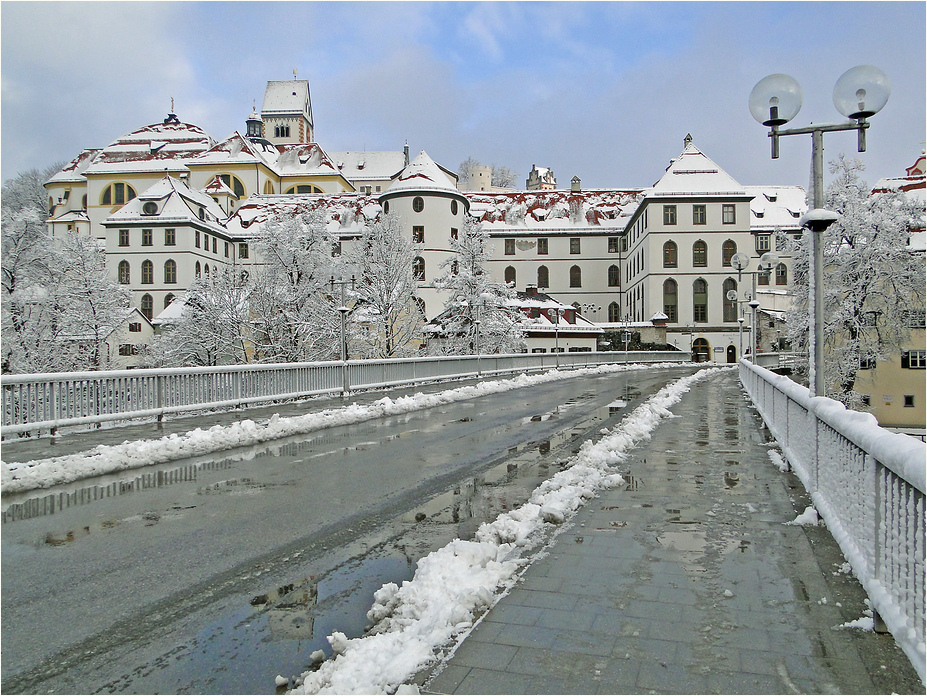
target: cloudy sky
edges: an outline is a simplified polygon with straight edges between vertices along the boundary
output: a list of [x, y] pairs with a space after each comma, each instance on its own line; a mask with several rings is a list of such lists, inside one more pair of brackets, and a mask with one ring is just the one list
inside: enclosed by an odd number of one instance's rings
[[[53, 3], [4, 0], [0, 6], [0, 74], [2, 81], [2, 179], [73, 157], [83, 148], [105, 146], [120, 135], [163, 119], [173, 99], [180, 120], [201, 126], [217, 140], [242, 129], [254, 102], [260, 107], [267, 80], [291, 79], [294, 68], [310, 85], [317, 140], [325, 150], [401, 150], [405, 142], [453, 170], [467, 157], [515, 170], [521, 187], [533, 164], [552, 168], [562, 188], [578, 175], [586, 187], [650, 186], [682, 148], [685, 135], [742, 184], [809, 184], [810, 136], [784, 138], [779, 160], [771, 161], [765, 129], [751, 118], [746, 101], [756, 81], [778, 71], [794, 76], [804, 88], [804, 107], [791, 125], [842, 121], [831, 100], [833, 85], [844, 71], [858, 64], [874, 64], [892, 80], [892, 95], [885, 109], [872, 119], [864, 161], [868, 181], [902, 174], [925, 146], [925, 2], [591, 2], [370, 2], [69, 2]], [[855, 133], [829, 133], [825, 138], [825, 159], [856, 152]]]

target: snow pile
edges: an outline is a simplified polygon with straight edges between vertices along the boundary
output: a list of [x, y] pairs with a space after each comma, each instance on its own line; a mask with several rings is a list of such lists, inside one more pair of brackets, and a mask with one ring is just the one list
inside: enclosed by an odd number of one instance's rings
[[812, 506], [807, 506], [804, 512], [796, 517], [793, 521], [784, 523], [787, 525], [798, 525], [817, 526], [819, 523], [819, 516], [817, 510]]
[[392, 416], [532, 385], [579, 376], [642, 369], [678, 367], [677, 363], [652, 364], [614, 364], [568, 371], [555, 370], [533, 375], [522, 374], [510, 379], [488, 381], [432, 394], [419, 393], [394, 399], [386, 397], [367, 405], [352, 404], [345, 407], [291, 417], [281, 417], [276, 414], [265, 423], [260, 424], [248, 419], [225, 426], [217, 425], [205, 430], [198, 428], [184, 434], [172, 434], [155, 440], [129, 441], [113, 446], [101, 445], [88, 452], [21, 463], [0, 462], [2, 477], [0, 491], [4, 494], [15, 493], [67, 483], [82, 479], [258, 444], [329, 427], [348, 425], [383, 417]]
[[773, 450], [769, 450], [768, 455], [773, 464], [777, 467], [780, 472], [788, 472], [790, 469], [788, 462], [783, 458], [780, 452]]
[[543, 542], [550, 523], [560, 524], [600, 489], [621, 484], [624, 480], [610, 468], [625, 459], [632, 448], [649, 437], [661, 420], [672, 416], [668, 408], [679, 401], [694, 382], [722, 368], [709, 368], [668, 385], [630, 414], [610, 433], [595, 443], [585, 442], [569, 467], [538, 486], [524, 505], [482, 525], [471, 542], [457, 539], [420, 560], [414, 578], [398, 587], [394, 582], [381, 587], [367, 616], [375, 624], [366, 637], [351, 639], [337, 632], [328, 637], [335, 655], [316, 671], [303, 673], [298, 693], [389, 693], [433, 661], [443, 645], [465, 638], [478, 616], [493, 605], [500, 593], [514, 585], [519, 570], [531, 561], [523, 555]]

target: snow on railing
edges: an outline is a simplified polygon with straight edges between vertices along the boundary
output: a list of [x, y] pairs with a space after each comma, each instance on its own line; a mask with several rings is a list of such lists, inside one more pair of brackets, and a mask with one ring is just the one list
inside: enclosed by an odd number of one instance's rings
[[162, 418], [166, 415], [186, 411], [234, 407], [334, 393], [449, 379], [562, 368], [578, 368], [618, 362], [681, 362], [691, 360], [688, 352], [642, 352], [580, 352], [553, 354], [525, 354], [318, 362], [309, 363], [256, 364], [231, 366], [18, 375], [5, 375], [0, 378], [2, 393], [0, 435], [5, 437], [31, 435], [63, 427], [142, 418]]
[[871, 414], [849, 411], [839, 401], [812, 396], [807, 388], [746, 361], [740, 361], [740, 380], [794, 469], [869, 596], [877, 621], [882, 620], [925, 681], [925, 490], [927, 445], [920, 440], [882, 429]]

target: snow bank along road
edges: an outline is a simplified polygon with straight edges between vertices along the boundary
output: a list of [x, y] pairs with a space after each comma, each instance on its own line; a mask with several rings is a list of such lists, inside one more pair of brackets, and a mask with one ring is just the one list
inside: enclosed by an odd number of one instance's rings
[[[273, 691], [275, 673], [304, 668], [315, 634], [329, 653], [324, 623], [312, 629], [311, 602], [322, 608], [326, 573], [412, 526], [420, 543], [403, 546], [408, 563], [391, 579], [402, 582], [415, 562], [446, 541], [427, 524], [439, 513], [418, 513], [424, 502], [446, 493], [456, 506], [443, 531], [467, 538], [484, 518], [488, 522], [514, 502], [485, 495], [477, 505], [449, 492], [473, 489], [474, 476], [531, 452], [544, 476], [556, 471], [582, 440], [598, 438], [598, 429], [615, 426], [625, 411], [621, 398], [629, 381], [647, 397], [666, 383], [693, 372], [693, 367], [638, 368], [611, 366], [570, 373], [548, 373], [300, 416], [252, 422], [97, 450], [85, 455], [3, 466], [4, 490], [44, 486], [44, 491], [5, 496], [3, 536], [3, 691], [171, 691], [234, 692]], [[278, 626], [293, 616], [258, 614], [251, 600], [303, 587], [309, 630]], [[539, 519], [556, 519], [570, 510], [570, 500], [550, 499]], [[377, 600], [383, 607], [400, 605], [381, 591]], [[258, 646], [239, 640], [241, 634], [257, 635]], [[266, 626], [265, 634], [255, 633], [251, 622]], [[69, 492], [75, 504], [61, 508]], [[360, 635], [363, 624], [347, 632]]]

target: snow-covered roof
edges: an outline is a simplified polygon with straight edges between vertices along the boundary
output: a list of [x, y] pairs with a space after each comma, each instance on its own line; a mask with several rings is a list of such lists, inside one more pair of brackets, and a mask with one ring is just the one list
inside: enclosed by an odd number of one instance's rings
[[321, 175], [336, 175], [340, 173], [332, 160], [317, 143], [277, 146], [280, 151], [276, 158], [276, 169], [281, 176], [299, 176], [312, 174]]
[[186, 295], [175, 297], [168, 306], [151, 321], [152, 325], [157, 326], [168, 324], [178, 323], [184, 314], [186, 306]]
[[335, 233], [361, 233], [364, 227], [374, 222], [383, 209], [375, 196], [353, 193], [335, 194], [253, 195], [244, 202], [226, 223], [227, 230], [234, 236], [247, 237], [253, 236], [261, 225], [271, 220], [288, 219], [300, 215], [320, 211], [325, 215], [329, 231]]
[[688, 137], [684, 151], [670, 163], [661, 179], [655, 183], [647, 196], [710, 195], [739, 196], [746, 195], [743, 187], [696, 147]]
[[446, 191], [461, 195], [456, 186], [456, 175], [438, 165], [422, 150], [419, 155], [406, 166], [395, 176], [385, 193], [394, 193], [404, 191]]
[[262, 114], [270, 114], [301, 113], [305, 111], [309, 100], [309, 83], [305, 80], [285, 80], [283, 81], [268, 81], [265, 92], [262, 108]]
[[77, 183], [81, 183], [86, 181], [83, 173], [92, 162], [94, 157], [102, 150], [100, 148], [84, 149], [79, 155], [66, 165], [57, 173], [46, 182], [46, 184]]
[[206, 151], [189, 160], [189, 165], [219, 165], [228, 163], [245, 164], [260, 163], [268, 165], [276, 160], [279, 151], [268, 142], [258, 139], [249, 139], [236, 131], [226, 139], [214, 145]]
[[347, 151], [345, 152], [332, 152], [328, 153], [331, 160], [335, 162], [337, 168], [349, 181], [354, 181], [390, 179], [402, 170], [405, 165], [405, 153], [401, 151]]
[[195, 157], [211, 148], [216, 143], [204, 130], [197, 126], [180, 122], [172, 113], [163, 123], [146, 126], [121, 137], [97, 153], [89, 167], [85, 169], [84, 174], [102, 174], [125, 171], [133, 172], [178, 171], [185, 169], [183, 161]]
[[801, 186], [747, 186], [743, 189], [754, 198], [750, 202], [751, 214], [751, 230], [798, 229], [801, 216], [807, 211], [806, 192]]
[[576, 192], [563, 189], [502, 192], [469, 192], [465, 194], [470, 203], [470, 213], [483, 223], [484, 229], [493, 234], [516, 234], [528, 231], [541, 231], [568, 230], [572, 233], [587, 228], [597, 232], [606, 229], [621, 230], [637, 206], [643, 189], [593, 189]]
[[[154, 219], [161, 224], [178, 224], [194, 222], [198, 225], [209, 227], [213, 232], [227, 234], [226, 229], [219, 221], [225, 217], [225, 213], [211, 197], [202, 192], [191, 189], [182, 181], [166, 175], [106, 219], [103, 225], [115, 225]], [[142, 214], [144, 205], [151, 201], [158, 201], [157, 213], [153, 215]], [[199, 208], [205, 209], [205, 220], [199, 216]]]

